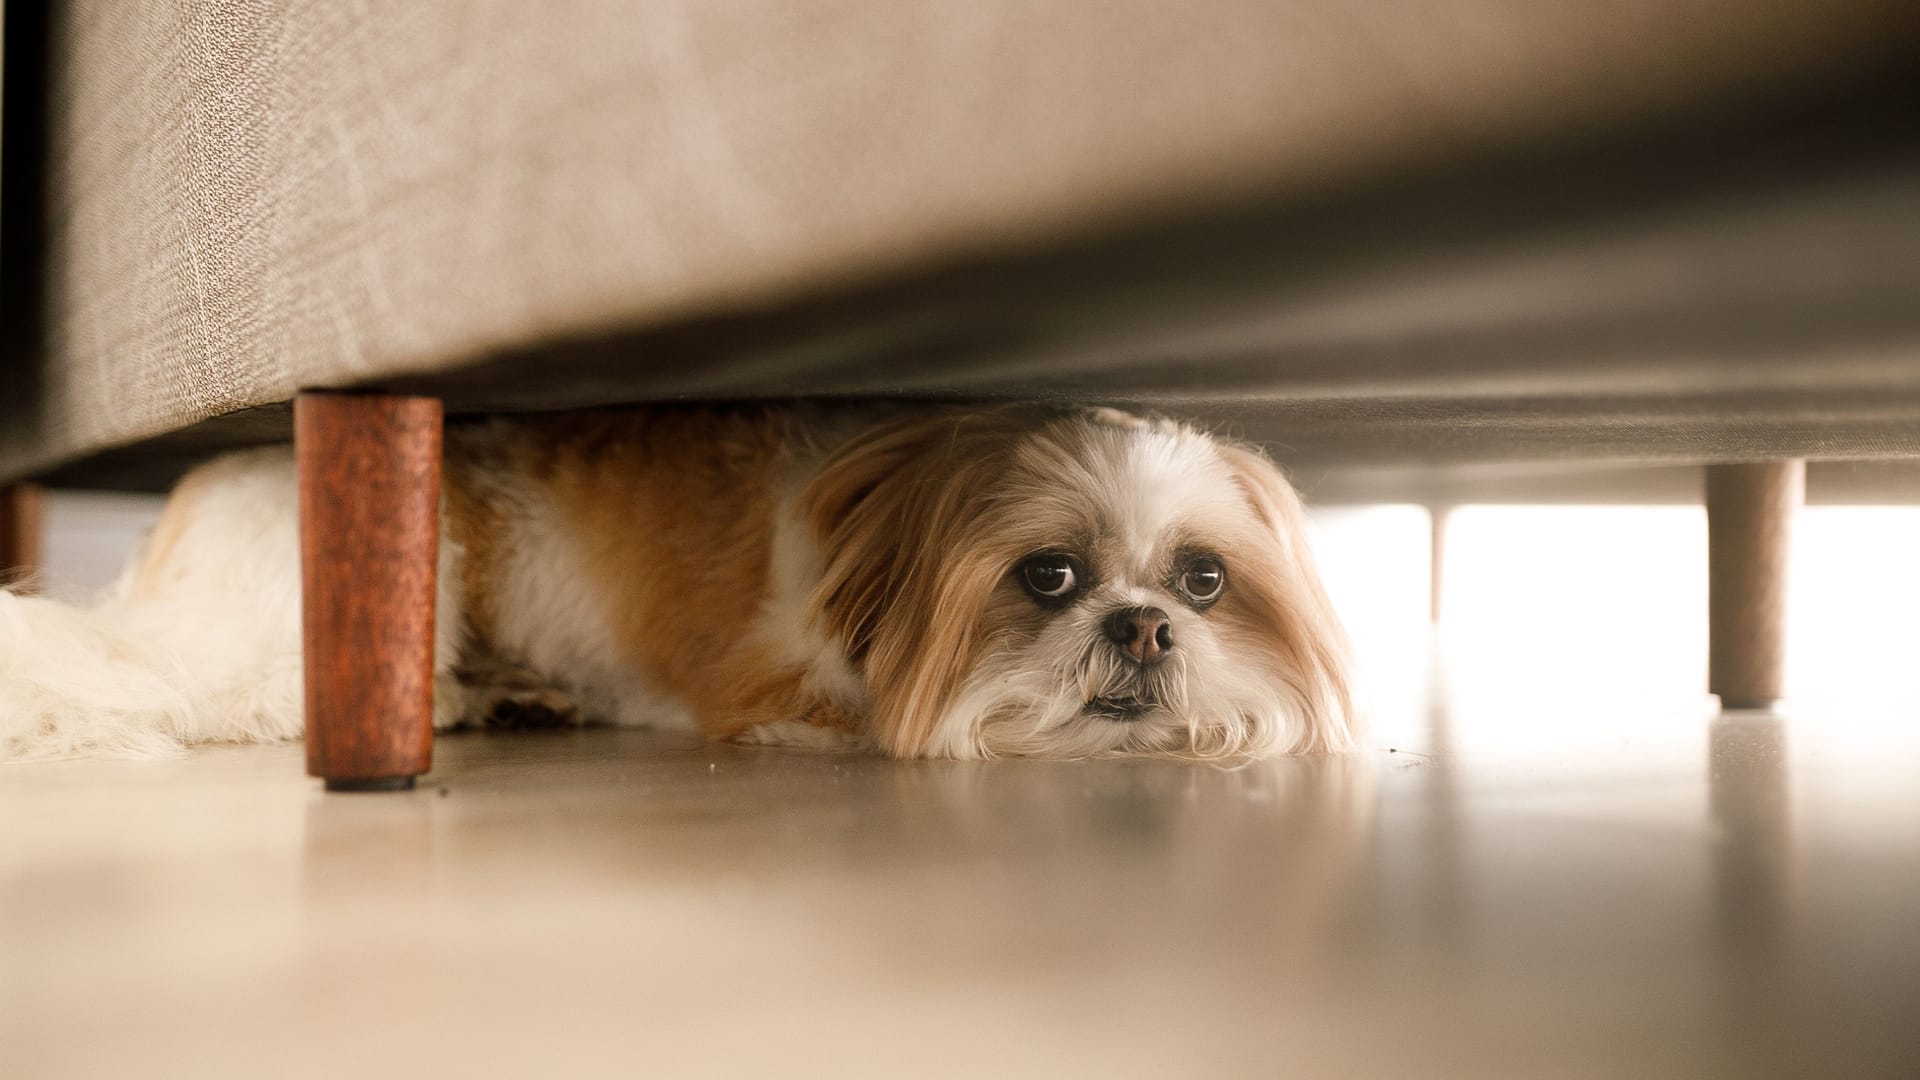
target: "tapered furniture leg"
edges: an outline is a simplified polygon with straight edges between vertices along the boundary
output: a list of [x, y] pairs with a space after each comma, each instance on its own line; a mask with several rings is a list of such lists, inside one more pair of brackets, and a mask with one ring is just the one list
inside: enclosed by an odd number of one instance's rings
[[31, 586], [31, 575], [39, 569], [42, 532], [40, 489], [32, 485], [0, 486], [0, 586]]
[[1717, 465], [1707, 467], [1706, 490], [1709, 536], [1710, 639], [1709, 688], [1727, 709], [1768, 707], [1780, 698], [1784, 661], [1785, 617], [1788, 563], [1792, 523], [1804, 499], [1804, 462], [1796, 460], [1753, 464]]
[[1430, 523], [1430, 624], [1437, 625], [1442, 621], [1446, 531], [1451, 509], [1445, 506], [1435, 505], [1429, 507]]
[[408, 789], [431, 765], [436, 568], [438, 551], [442, 410], [438, 399], [364, 393], [307, 393], [295, 399], [295, 432], [301, 541], [307, 768], [333, 791]]

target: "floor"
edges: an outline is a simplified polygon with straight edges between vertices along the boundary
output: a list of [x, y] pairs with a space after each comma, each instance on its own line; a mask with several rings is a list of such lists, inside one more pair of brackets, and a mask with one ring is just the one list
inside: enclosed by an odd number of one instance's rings
[[[1408, 570], [1425, 518], [1392, 508], [1322, 514], [1322, 549], [1365, 662], [1376, 727], [1366, 753], [1225, 769], [1166, 761], [912, 763], [695, 744], [631, 730], [443, 737], [421, 789], [397, 796], [324, 796], [302, 775], [299, 747], [212, 748], [166, 764], [85, 762], [0, 769], [0, 1076], [514, 1075], [1051, 1076], [1920, 1076], [1920, 729], [1908, 680], [1863, 684], [1853, 658], [1911, 641], [1904, 623], [1803, 652], [1795, 706], [1781, 715], [1716, 716], [1698, 686], [1697, 570], [1672, 553], [1698, 539], [1688, 513], [1534, 520], [1462, 513], [1450, 535], [1446, 629], [1428, 635], [1424, 569]], [[1919, 584], [1889, 566], [1849, 618], [1891, 617]], [[1859, 536], [1859, 520], [1808, 520], [1809, 547]], [[1873, 527], [1894, 552], [1920, 522], [1902, 517]], [[1800, 637], [1833, 636], [1815, 596]]]

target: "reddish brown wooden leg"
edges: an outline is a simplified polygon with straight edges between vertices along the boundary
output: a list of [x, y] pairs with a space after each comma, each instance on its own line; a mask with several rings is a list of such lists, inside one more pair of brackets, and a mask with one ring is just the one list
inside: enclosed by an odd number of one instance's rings
[[17, 586], [24, 589], [31, 586], [31, 575], [39, 569], [42, 534], [41, 490], [33, 485], [0, 486], [0, 586]]
[[430, 767], [442, 421], [441, 405], [437, 399], [361, 393], [307, 393], [294, 402], [302, 554], [307, 768], [331, 790], [391, 790], [407, 788]]
[[1804, 462], [1798, 461], [1708, 466], [1706, 488], [1709, 535], [1710, 637], [1709, 690], [1720, 697], [1723, 708], [1761, 708], [1772, 704], [1781, 697], [1788, 560], [1792, 522], [1804, 498]]

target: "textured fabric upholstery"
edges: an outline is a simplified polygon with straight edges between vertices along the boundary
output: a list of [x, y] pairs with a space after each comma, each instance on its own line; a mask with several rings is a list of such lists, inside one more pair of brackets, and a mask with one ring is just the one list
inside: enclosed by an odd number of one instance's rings
[[[523, 407], [681, 394], [1100, 391], [1205, 399], [1219, 359], [1217, 397], [1320, 401], [1301, 423], [1344, 424], [1395, 409], [1396, 389], [1466, 378], [1445, 400], [1492, 393], [1481, 452], [1536, 455], [1539, 438], [1501, 439], [1579, 417], [1546, 370], [1523, 378], [1551, 403], [1531, 410], [1515, 392], [1515, 357], [1489, 361], [1443, 355], [1416, 372], [1404, 357], [1329, 363], [1326, 349], [1274, 353], [1248, 378], [1244, 348], [1196, 335], [1211, 301], [1194, 306], [1173, 344], [1191, 364], [1089, 351], [1082, 366], [1040, 350], [1024, 369], [990, 333], [978, 352], [935, 302], [868, 310], [808, 303], [916, 274], [937, 299], [942, 268], [1037, 257], [1133, 228], [1257, 206], [1295, 224], [1319, 200], [1431, 162], [1466, 161], [1567, 132], [1616, 131], [1709, 101], [1761, 99], [1883, 61], [1906, 29], [1895, 3], [1754, 4], [1749, 0], [1464, 0], [1460, 3], [1020, 0], [707, 0], [682, 3], [492, 0], [378, 6], [289, 0], [81, 0], [56, 6], [50, 33], [44, 329], [29, 393], [0, 403], [0, 476], [21, 475], [286, 399], [303, 387], [396, 383], [446, 393], [456, 405]], [[549, 365], [544, 348], [779, 310], [795, 345], [719, 357], [683, 333], [662, 360], [642, 348]], [[1670, 429], [1690, 453], [1713, 453], [1712, 416]], [[1370, 308], [1335, 289], [1322, 329]], [[1368, 293], [1419, 310], [1448, 296]], [[1524, 258], [1479, 283], [1530, 279]], [[862, 341], [899, 339], [911, 349], [863, 355]], [[1114, 307], [1083, 295], [1083, 325]], [[1396, 444], [1417, 457], [1433, 442], [1411, 434]], [[1892, 242], [1884, 215], [1857, 227]], [[1913, 205], [1885, 193], [1897, 223]], [[912, 336], [909, 315], [943, 331]]]

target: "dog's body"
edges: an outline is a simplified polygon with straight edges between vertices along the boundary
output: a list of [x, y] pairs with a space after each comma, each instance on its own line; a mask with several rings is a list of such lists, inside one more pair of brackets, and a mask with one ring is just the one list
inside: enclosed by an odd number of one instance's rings
[[[436, 723], [440, 726], [517, 718], [693, 725], [711, 737], [807, 746], [868, 745], [902, 758], [1149, 751], [1218, 757], [1351, 746], [1342, 635], [1311, 566], [1294, 493], [1259, 454], [1176, 424], [1109, 412], [1016, 406], [972, 409], [905, 407], [623, 410], [491, 420], [448, 427], [439, 578]], [[108, 601], [89, 613], [0, 594], [0, 757], [161, 752], [181, 742], [289, 738], [301, 731], [299, 579], [293, 457], [279, 448], [237, 454], [202, 467], [180, 485], [143, 551]]]

